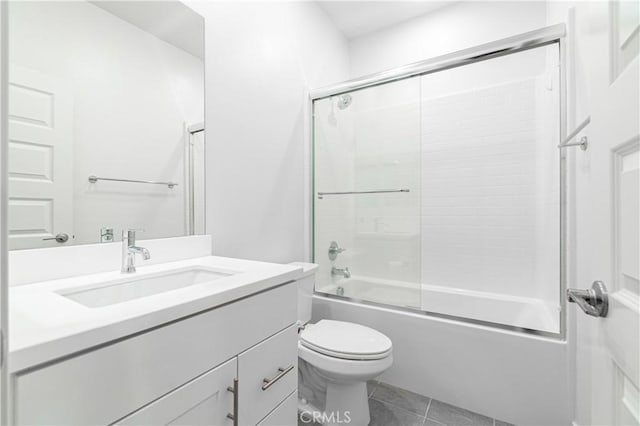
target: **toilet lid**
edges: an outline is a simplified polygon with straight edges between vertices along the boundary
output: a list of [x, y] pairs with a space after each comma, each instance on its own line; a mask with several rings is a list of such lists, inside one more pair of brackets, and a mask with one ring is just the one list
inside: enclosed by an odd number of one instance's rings
[[303, 330], [300, 336], [301, 343], [308, 348], [323, 354], [337, 358], [358, 360], [371, 359], [380, 359], [385, 357], [391, 352], [392, 342], [387, 336], [371, 328], [354, 323], [330, 320], [322, 320], [317, 323], [309, 326]]

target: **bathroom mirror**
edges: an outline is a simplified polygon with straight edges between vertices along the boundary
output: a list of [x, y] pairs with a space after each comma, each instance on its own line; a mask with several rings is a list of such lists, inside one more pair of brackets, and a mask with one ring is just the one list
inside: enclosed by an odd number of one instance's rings
[[124, 228], [145, 229], [140, 238], [161, 238], [204, 233], [204, 19], [179, 1], [80, 1], [44, 2], [9, 2], [9, 217], [9, 247], [20, 249], [118, 241]]

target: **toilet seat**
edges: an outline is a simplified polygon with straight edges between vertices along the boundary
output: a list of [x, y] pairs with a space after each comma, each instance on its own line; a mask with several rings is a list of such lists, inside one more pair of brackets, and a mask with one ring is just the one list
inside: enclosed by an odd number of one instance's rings
[[310, 325], [300, 333], [300, 344], [311, 350], [327, 356], [347, 360], [378, 360], [386, 358], [391, 354], [392, 348], [391, 340], [383, 334], [371, 328], [358, 324], [348, 322], [329, 320], [322, 320], [315, 324]]

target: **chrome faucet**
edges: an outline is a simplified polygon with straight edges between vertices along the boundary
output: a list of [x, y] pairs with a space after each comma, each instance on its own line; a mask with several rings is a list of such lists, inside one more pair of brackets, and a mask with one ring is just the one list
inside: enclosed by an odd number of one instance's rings
[[135, 262], [135, 254], [137, 253], [141, 254], [144, 260], [149, 260], [151, 256], [149, 252], [146, 248], [135, 246], [136, 231], [140, 231], [135, 229], [122, 230], [122, 262], [121, 273], [136, 273]]
[[338, 254], [339, 254], [343, 252], [347, 250], [339, 247], [337, 242], [336, 241], [332, 241], [328, 250], [328, 255], [329, 259], [333, 261], [337, 258]]
[[340, 275], [344, 277], [345, 278], [350, 278], [351, 274], [348, 267], [342, 268], [344, 269], [333, 267], [332, 267], [331, 271], [331, 275], [333, 276]]

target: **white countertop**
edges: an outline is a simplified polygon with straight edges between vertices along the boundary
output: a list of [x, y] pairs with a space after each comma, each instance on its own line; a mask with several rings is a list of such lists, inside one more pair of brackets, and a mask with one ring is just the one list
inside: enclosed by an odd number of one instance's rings
[[[227, 303], [296, 279], [302, 274], [302, 267], [211, 256], [147, 266], [140, 262], [136, 274], [125, 275], [115, 271], [29, 284], [10, 288], [9, 331], [9, 371], [13, 373], [136, 333]], [[131, 276], [138, 278], [155, 273], [191, 266], [201, 266], [235, 271], [239, 273], [211, 281], [107, 306], [95, 308], [86, 307], [56, 292], [76, 287], [80, 288]]]

